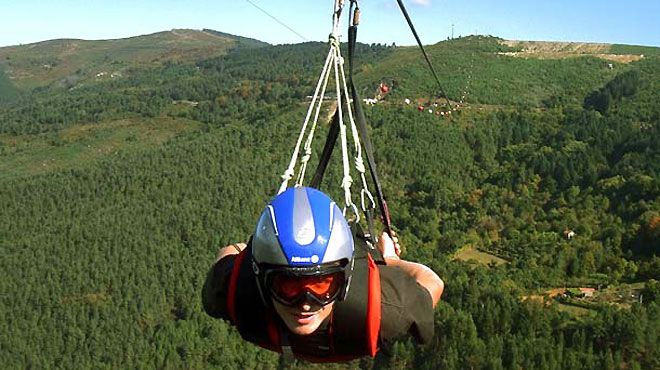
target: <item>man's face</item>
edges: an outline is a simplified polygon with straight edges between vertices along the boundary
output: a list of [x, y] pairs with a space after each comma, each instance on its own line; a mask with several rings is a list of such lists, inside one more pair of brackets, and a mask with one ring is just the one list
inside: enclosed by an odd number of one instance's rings
[[334, 302], [328, 304], [324, 306], [310, 302], [304, 302], [298, 305], [292, 306], [286, 306], [273, 299], [274, 308], [289, 330], [295, 334], [300, 335], [308, 335], [316, 331], [323, 321], [329, 317], [332, 312], [334, 306]]

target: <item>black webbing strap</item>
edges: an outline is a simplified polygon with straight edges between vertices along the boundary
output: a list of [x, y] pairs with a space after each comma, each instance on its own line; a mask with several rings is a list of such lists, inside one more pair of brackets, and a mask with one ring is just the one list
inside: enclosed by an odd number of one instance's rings
[[451, 110], [451, 104], [445, 92], [441, 85], [440, 81], [430, 60], [417, 33], [411, 20], [406, 10], [402, 0], [397, 0], [399, 6], [417, 42], [432, 73], [436, 81], [441, 92], [446, 100], [449, 107]]
[[[392, 237], [392, 232], [391, 219], [386, 201], [383, 194], [382, 187], [377, 172], [377, 168], [373, 152], [373, 147], [369, 138], [366, 120], [364, 113], [360, 104], [360, 98], [353, 82], [353, 69], [354, 65], [353, 58], [355, 50], [357, 31], [357, 26], [355, 23], [349, 27], [348, 57], [349, 67], [348, 83], [358, 124], [359, 133], [363, 143], [372, 180], [374, 184], [376, 195], [384, 226], [387, 233]], [[337, 139], [339, 131], [339, 122], [338, 111], [336, 111], [333, 118], [326, 140], [323, 151], [310, 186], [319, 189], [326, 169]], [[368, 237], [374, 244], [376, 240], [373, 231], [373, 217], [372, 213], [369, 209], [366, 214], [369, 230]], [[343, 102], [342, 98], [339, 102]]]
[[326, 169], [333, 151], [339, 132], [339, 116], [338, 110], [335, 110], [326, 140], [323, 151], [321, 155], [314, 175], [309, 186], [320, 190], [320, 185], [323, 179], [324, 175]]
[[392, 231], [390, 214], [386, 203], [377, 171], [376, 163], [374, 158], [373, 149], [368, 133], [366, 119], [360, 103], [359, 95], [353, 81], [354, 51], [356, 43], [357, 29], [357, 25], [350, 25], [348, 35], [348, 53], [349, 71], [348, 82], [354, 109], [357, 120], [359, 132], [363, 143], [371, 176], [375, 189], [378, 202], [386, 232], [393, 237]]

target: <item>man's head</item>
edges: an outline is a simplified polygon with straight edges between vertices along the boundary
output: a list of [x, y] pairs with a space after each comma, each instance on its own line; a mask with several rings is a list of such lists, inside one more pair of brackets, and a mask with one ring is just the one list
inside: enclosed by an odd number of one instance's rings
[[336, 300], [344, 299], [349, 287], [352, 269], [353, 247], [353, 238], [349, 227], [341, 211], [327, 195], [313, 188], [297, 187], [289, 189], [275, 197], [261, 214], [252, 242], [253, 266], [257, 275], [259, 287], [266, 304], [272, 306], [292, 332], [302, 335], [310, 334], [316, 330], [322, 322], [330, 316]]

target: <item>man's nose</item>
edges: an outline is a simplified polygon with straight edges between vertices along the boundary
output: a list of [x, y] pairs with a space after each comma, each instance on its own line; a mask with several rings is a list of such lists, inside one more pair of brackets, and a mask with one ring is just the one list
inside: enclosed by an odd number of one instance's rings
[[305, 298], [303, 301], [301, 306], [300, 306], [303, 311], [307, 312], [316, 310], [320, 308], [317, 303], [313, 301], [311, 294], [308, 292], [305, 293]]

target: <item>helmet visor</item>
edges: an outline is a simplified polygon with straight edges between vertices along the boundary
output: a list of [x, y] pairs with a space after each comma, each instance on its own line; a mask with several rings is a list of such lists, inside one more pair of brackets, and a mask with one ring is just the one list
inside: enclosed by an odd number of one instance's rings
[[272, 297], [282, 304], [289, 306], [297, 305], [309, 300], [322, 305], [327, 305], [337, 298], [343, 287], [345, 278], [343, 270], [336, 270], [312, 275], [300, 274], [293, 271], [285, 270], [271, 270], [269, 275], [269, 289]]

